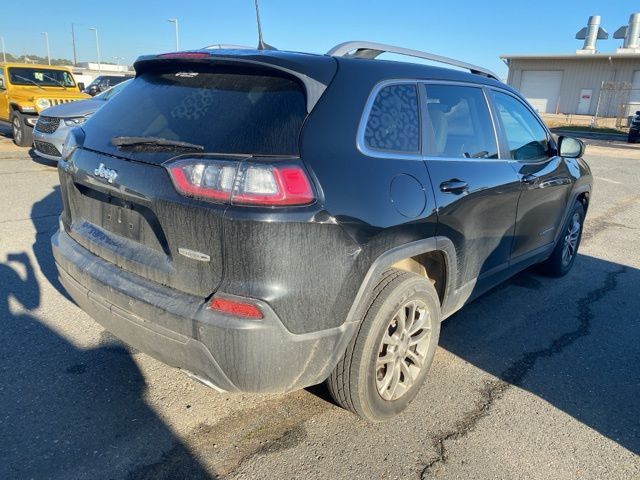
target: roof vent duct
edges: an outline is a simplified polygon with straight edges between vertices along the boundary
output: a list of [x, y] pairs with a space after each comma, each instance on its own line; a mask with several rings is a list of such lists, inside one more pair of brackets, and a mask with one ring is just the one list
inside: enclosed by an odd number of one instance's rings
[[590, 16], [589, 18], [587, 27], [582, 28], [576, 35], [575, 38], [584, 40], [584, 44], [582, 49], [577, 51], [578, 54], [591, 54], [596, 53], [596, 44], [598, 39], [608, 39], [609, 34], [604, 29], [600, 27], [601, 21], [601, 16], [595, 15], [597, 16]]
[[617, 50], [618, 53], [635, 53], [640, 52], [640, 13], [635, 13], [630, 16], [628, 25], [620, 27], [614, 34], [614, 39], [624, 39], [623, 48]]

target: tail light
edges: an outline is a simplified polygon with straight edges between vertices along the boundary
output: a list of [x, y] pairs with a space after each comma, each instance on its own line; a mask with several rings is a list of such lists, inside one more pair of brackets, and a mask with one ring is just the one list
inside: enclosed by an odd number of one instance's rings
[[210, 58], [211, 55], [209, 53], [197, 52], [172, 52], [158, 55], [157, 54], [157, 58], [174, 59], [182, 59], [186, 58], [190, 59], [199, 58]]
[[303, 168], [298, 165], [280, 165], [246, 162], [237, 162], [221, 160], [195, 159], [184, 159], [170, 163], [167, 167], [177, 191], [183, 195], [210, 201], [243, 205], [284, 206], [306, 205], [312, 203], [315, 198], [309, 179]]

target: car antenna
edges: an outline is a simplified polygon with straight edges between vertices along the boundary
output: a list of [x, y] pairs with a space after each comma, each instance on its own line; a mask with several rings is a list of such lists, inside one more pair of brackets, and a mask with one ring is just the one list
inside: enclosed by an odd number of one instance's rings
[[256, 15], [258, 34], [258, 45], [257, 50], [277, 50], [276, 48], [264, 42], [263, 39], [261, 25], [259, 9], [258, 0], [254, 0]]

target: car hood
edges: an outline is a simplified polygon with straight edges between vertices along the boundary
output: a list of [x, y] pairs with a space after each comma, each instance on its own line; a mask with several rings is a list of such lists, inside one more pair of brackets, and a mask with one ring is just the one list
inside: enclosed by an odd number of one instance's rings
[[30, 99], [43, 98], [77, 99], [90, 99], [90, 96], [81, 92], [76, 88], [69, 87], [67, 90], [60, 87], [45, 87], [39, 88], [35, 86], [27, 85], [12, 85], [10, 93], [11, 97], [15, 97], [18, 96]]
[[45, 116], [62, 118], [79, 117], [83, 117], [92, 114], [107, 102], [103, 100], [90, 99], [88, 100], [84, 100], [61, 104], [42, 111], [41, 115]]

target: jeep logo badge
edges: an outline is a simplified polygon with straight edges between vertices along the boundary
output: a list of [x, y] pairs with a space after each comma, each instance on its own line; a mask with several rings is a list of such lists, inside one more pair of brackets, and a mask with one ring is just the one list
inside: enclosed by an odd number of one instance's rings
[[101, 164], [94, 170], [94, 174], [99, 177], [106, 179], [108, 183], [113, 183], [117, 176], [116, 170], [110, 169], [106, 167], [103, 163], [99, 163]]

